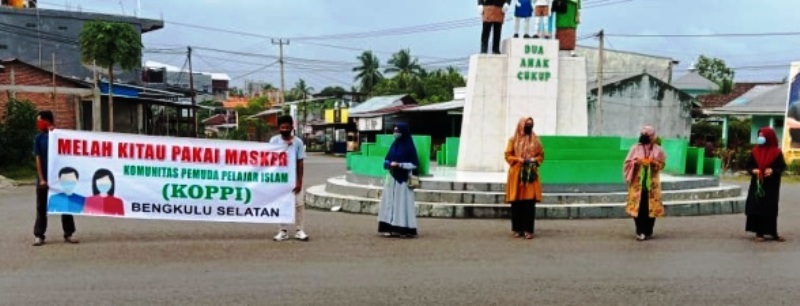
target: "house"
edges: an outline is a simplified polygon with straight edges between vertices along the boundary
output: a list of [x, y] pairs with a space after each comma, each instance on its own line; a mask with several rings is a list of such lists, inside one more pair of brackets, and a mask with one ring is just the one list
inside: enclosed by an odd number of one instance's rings
[[[114, 15], [38, 8], [17, 9], [0, 5], [0, 24], [13, 25], [0, 27], [0, 58], [17, 58], [22, 61], [49, 70], [56, 70], [60, 75], [85, 81], [93, 78], [94, 70], [91, 63], [82, 63], [78, 42], [80, 31], [87, 22], [97, 20], [126, 23], [131, 25], [142, 34], [164, 28], [164, 21]], [[141, 83], [141, 70], [125, 71], [115, 69], [115, 79], [122, 83]], [[101, 74], [105, 74], [108, 69], [99, 69]]]
[[391, 96], [382, 96], [374, 97], [349, 110], [349, 117], [357, 121], [358, 130], [360, 143], [376, 141], [376, 134], [392, 133], [393, 125], [399, 122], [403, 122], [402, 117], [398, 115], [400, 110], [417, 106], [419, 104], [409, 95], [393, 95]]
[[754, 143], [757, 137], [758, 129], [767, 126], [772, 127], [778, 135], [778, 139], [783, 139], [784, 123], [786, 113], [789, 90], [789, 83], [775, 84], [755, 85], [748, 91], [723, 106], [712, 108], [704, 111], [705, 114], [722, 118], [722, 136], [723, 144], [727, 145], [728, 127], [728, 122], [731, 117], [747, 118], [751, 118], [751, 142]]
[[716, 94], [718, 93], [704, 95], [700, 95], [696, 97], [701, 105], [702, 109], [706, 110], [720, 107], [726, 105], [737, 98], [743, 95], [755, 87], [761, 85], [777, 85], [781, 82], [738, 82], [733, 84], [733, 87], [730, 93], [724, 94]]
[[[603, 70], [605, 78], [610, 79], [620, 79], [628, 76], [645, 72], [664, 82], [670, 82], [673, 78], [673, 69], [679, 62], [671, 58], [662, 56], [610, 49], [606, 48], [604, 52]], [[577, 46], [574, 54], [586, 58], [587, 62], [587, 75], [590, 82], [596, 82], [599, 68], [599, 49], [595, 47], [583, 46]]]
[[695, 98], [664, 81], [647, 73], [640, 74], [606, 81], [602, 84], [603, 90], [602, 98], [598, 97], [600, 84], [589, 84], [588, 110], [590, 136], [636, 136], [644, 125], [652, 125], [661, 137], [689, 139], [693, 120], [693, 110], [700, 108]]
[[689, 72], [673, 81], [671, 84], [675, 87], [689, 94], [694, 97], [699, 97], [697, 96], [712, 94], [720, 90], [720, 86], [714, 82], [700, 75], [695, 69], [691, 68]]
[[189, 90], [191, 87], [190, 80], [194, 82], [194, 87], [197, 101], [212, 100], [221, 102], [229, 99], [229, 83], [231, 79], [228, 75], [223, 73], [193, 72], [190, 78], [188, 69], [184, 69], [174, 66], [150, 60], [144, 62], [142, 77], [142, 81], [149, 87], [165, 89], [170, 89]]
[[[54, 112], [57, 126], [64, 129], [109, 131], [108, 107], [109, 87], [104, 81], [99, 84], [99, 99], [97, 105], [93, 101], [94, 92], [92, 84], [62, 76], [17, 59], [8, 59], [0, 61], [5, 68], [0, 71], [0, 91], [7, 93], [0, 96], [0, 107], [5, 107], [9, 97], [14, 99], [31, 101], [38, 110], [50, 110]], [[192, 135], [193, 123], [190, 110], [192, 106], [185, 98], [183, 94], [126, 84], [115, 84], [113, 88], [114, 102], [114, 132], [156, 135]]]
[[78, 130], [85, 128], [81, 123], [80, 103], [86, 97], [91, 98], [92, 92], [89, 85], [80, 81], [64, 77], [18, 59], [10, 59], [0, 60], [3, 69], [0, 69], [0, 116], [3, 116], [9, 99], [27, 100], [33, 103], [37, 110], [50, 110], [54, 112], [56, 126], [61, 128]]

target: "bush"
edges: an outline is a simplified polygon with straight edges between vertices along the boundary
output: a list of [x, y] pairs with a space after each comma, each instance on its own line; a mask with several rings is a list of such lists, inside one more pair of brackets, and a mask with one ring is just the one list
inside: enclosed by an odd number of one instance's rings
[[2, 123], [0, 125], [0, 158], [0, 168], [5, 170], [12, 169], [33, 167], [34, 163], [33, 148], [33, 142], [36, 132], [35, 122], [37, 114], [35, 106], [29, 101], [22, 101], [11, 99], [8, 103], [5, 110]]

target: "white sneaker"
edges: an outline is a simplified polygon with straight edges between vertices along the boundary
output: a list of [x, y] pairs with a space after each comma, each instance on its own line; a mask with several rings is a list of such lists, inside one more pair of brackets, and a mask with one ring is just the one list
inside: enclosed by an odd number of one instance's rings
[[295, 235], [294, 238], [301, 241], [307, 241], [309, 240], [309, 236], [303, 231], [302, 230], [298, 230]]
[[287, 231], [285, 230], [280, 230], [273, 239], [275, 241], [283, 241], [289, 239], [289, 236]]

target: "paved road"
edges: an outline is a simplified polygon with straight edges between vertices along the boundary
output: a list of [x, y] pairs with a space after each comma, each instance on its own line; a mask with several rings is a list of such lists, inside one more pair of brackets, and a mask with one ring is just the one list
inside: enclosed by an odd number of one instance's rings
[[[755, 243], [743, 231], [743, 215], [659, 219], [654, 240], [642, 243], [634, 242], [631, 220], [539, 221], [539, 236], [533, 242], [508, 238], [508, 222], [501, 220], [420, 220], [421, 238], [412, 240], [377, 238], [375, 217], [316, 211], [308, 212], [307, 228], [312, 242], [272, 242], [273, 227], [253, 225], [77, 218], [81, 245], [67, 245], [60, 242], [60, 221], [51, 217], [50, 244], [39, 248], [30, 247], [34, 208], [32, 187], [0, 191], [0, 305], [438, 305], [777, 305], [798, 305], [800, 296], [800, 191], [799, 186], [784, 186], [780, 226], [789, 243]], [[343, 160], [312, 156], [307, 165], [308, 184], [321, 184], [326, 177], [343, 172]]]

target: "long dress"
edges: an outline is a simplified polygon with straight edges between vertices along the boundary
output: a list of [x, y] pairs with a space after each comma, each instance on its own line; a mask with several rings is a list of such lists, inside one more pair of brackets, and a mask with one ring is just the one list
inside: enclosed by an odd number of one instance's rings
[[780, 194], [781, 178], [782, 172], [787, 168], [783, 155], [779, 155], [771, 164], [770, 167], [773, 171], [772, 175], [764, 177], [762, 183], [763, 197], [759, 197], [758, 186], [758, 176], [753, 174], [752, 170], [758, 168], [755, 158], [752, 153], [748, 160], [747, 165], [748, 172], [751, 174], [751, 181], [748, 192], [745, 211], [747, 216], [746, 227], [746, 231], [755, 233], [759, 235], [770, 235], [774, 237], [778, 236], [777, 228], [778, 206]]
[[[408, 187], [408, 181], [402, 182], [397, 181], [392, 175], [387, 175], [385, 179], [384, 188], [381, 197], [380, 207], [378, 216], [379, 226], [378, 232], [383, 233], [413, 236], [417, 236], [417, 223], [414, 191]], [[410, 171], [417, 168], [413, 163], [400, 163], [400, 169], [393, 171]]]
[[[535, 227], [536, 203], [542, 201], [542, 191], [541, 178], [537, 176], [536, 180], [531, 183], [522, 183], [520, 180], [520, 172], [523, 166], [523, 159], [519, 157], [520, 153], [515, 150], [514, 139], [508, 141], [505, 153], [505, 158], [509, 166], [506, 190], [506, 202], [511, 204], [511, 211], [512, 231], [519, 234], [526, 233], [534, 233]], [[544, 161], [544, 153], [543, 146], [538, 145], [536, 151], [534, 158], [540, 166]]]
[[[648, 237], [652, 235], [655, 222], [655, 218], [662, 217], [666, 214], [663, 206], [660, 179], [660, 172], [664, 168], [666, 161], [666, 157], [662, 149], [657, 145], [653, 145], [650, 152], [646, 153], [645, 147], [637, 144], [631, 148], [625, 162], [624, 171], [626, 177], [625, 179], [628, 185], [628, 194], [626, 208], [626, 212], [635, 219], [636, 229], [637, 235], [642, 234]], [[634, 157], [644, 157], [648, 156], [652, 158], [650, 169], [650, 184], [642, 184], [642, 166], [634, 162]]]

